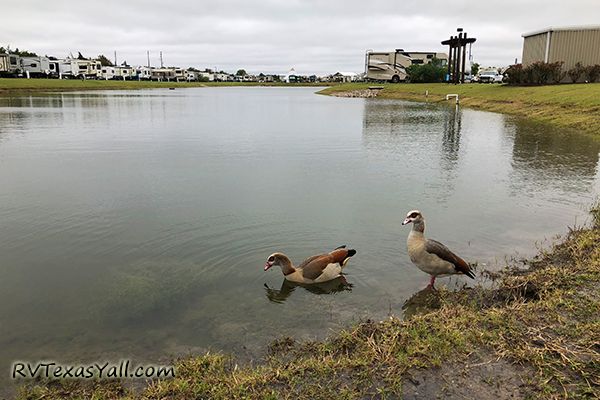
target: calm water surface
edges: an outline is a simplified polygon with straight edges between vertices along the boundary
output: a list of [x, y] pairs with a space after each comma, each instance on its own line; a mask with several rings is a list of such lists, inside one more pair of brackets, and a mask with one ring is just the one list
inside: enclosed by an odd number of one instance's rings
[[[200, 88], [194, 89], [53, 94], [39, 97], [0, 98], [0, 370], [8, 372], [11, 361], [48, 359], [76, 362], [125, 358], [157, 362], [182, 353], [223, 350], [249, 356], [258, 354], [265, 343], [284, 334], [302, 338], [322, 337], [332, 329], [362, 318], [402, 313], [402, 304], [427, 284], [428, 277], [411, 265], [404, 246], [408, 228], [400, 225], [407, 210], [418, 208], [426, 215], [428, 235], [444, 242], [465, 258], [493, 269], [502, 267], [507, 257], [533, 254], [542, 240], [566, 231], [568, 225], [586, 222], [586, 210], [599, 191], [599, 142], [583, 136], [551, 132], [549, 128], [501, 115], [451, 107], [373, 99], [343, 99], [314, 95], [315, 88]], [[359, 250], [346, 269], [351, 289], [320, 295], [301, 288], [281, 288], [283, 277], [278, 269], [262, 272], [265, 259], [273, 251], [283, 251], [296, 261], [345, 243]], [[466, 278], [440, 279], [440, 284], [454, 287], [466, 283]]]

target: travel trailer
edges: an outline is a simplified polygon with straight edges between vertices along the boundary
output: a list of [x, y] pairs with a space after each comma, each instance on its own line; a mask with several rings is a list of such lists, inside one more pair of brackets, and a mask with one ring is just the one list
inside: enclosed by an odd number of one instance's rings
[[49, 62], [49, 66], [50, 74], [60, 79], [73, 77], [71, 67], [71, 62], [67, 60], [63, 59], [55, 59], [51, 58]]
[[201, 71], [197, 73], [199, 79], [201, 78], [211, 82], [215, 80], [215, 74], [208, 70], [204, 70], [206, 71]]
[[56, 74], [60, 79], [102, 79], [102, 66], [100, 62], [96, 60], [86, 59], [80, 59], [69, 57], [64, 59], [50, 60], [50, 70], [52, 74]]
[[0, 76], [4, 75], [9, 73], [10, 68], [9, 55], [7, 54], [0, 54]]
[[97, 77], [99, 79], [107, 80], [111, 80], [115, 78], [116, 74], [115, 67], [111, 66], [102, 66], [100, 72]]
[[175, 72], [173, 69], [169, 68], [155, 68], [150, 72], [152, 73], [151, 78], [152, 80], [161, 81], [170, 81], [175, 79]]
[[20, 59], [21, 69], [25, 75], [29, 74], [29, 77], [48, 77], [51, 75], [50, 64], [50, 58], [42, 56], [37, 57], [21, 57]]
[[140, 66], [134, 71], [134, 75], [137, 80], [151, 80], [152, 78], [152, 68], [150, 67], [144, 66]]
[[0, 54], [0, 76], [13, 77], [19, 75], [22, 71], [20, 63], [20, 57], [14, 54]]
[[197, 81], [198, 79], [198, 71], [197, 71], [191, 69], [187, 69], [189, 70], [185, 70], [185, 77], [186, 81], [190, 82], [193, 81]]
[[130, 80], [134, 78], [135, 74], [134, 68], [128, 65], [122, 65], [120, 66], [114, 67], [115, 69], [115, 79], [124, 80]]
[[367, 51], [365, 59], [365, 74], [367, 80], [383, 81], [387, 81], [395, 83], [405, 81], [407, 76], [406, 68], [411, 65], [411, 58], [403, 54], [403, 49], [397, 49], [396, 51], [390, 52], [381, 52]]
[[176, 82], [183, 81], [186, 79], [186, 71], [185, 69], [177, 68], [173, 68], [174, 72], [175, 75], [174, 75]]

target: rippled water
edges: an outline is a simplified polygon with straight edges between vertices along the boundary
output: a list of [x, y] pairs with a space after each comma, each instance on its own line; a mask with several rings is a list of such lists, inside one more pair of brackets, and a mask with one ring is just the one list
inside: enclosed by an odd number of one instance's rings
[[[0, 362], [5, 372], [13, 360], [53, 359], [66, 362], [105, 359], [165, 360], [174, 355], [210, 349], [232, 351], [244, 356], [257, 355], [265, 342], [282, 335], [309, 338], [325, 336], [329, 330], [361, 318], [400, 314], [403, 302], [426, 285], [429, 278], [410, 264], [404, 244], [409, 228], [400, 225], [407, 210], [418, 208], [427, 216], [427, 235], [442, 241], [469, 261], [499, 269], [507, 256], [534, 254], [537, 244], [587, 219], [586, 210], [599, 191], [599, 141], [494, 113], [455, 109], [451, 106], [371, 99], [343, 99], [315, 95], [312, 88], [200, 88], [194, 89], [53, 94], [36, 97], [0, 98]], [[273, 251], [283, 251], [296, 261], [345, 243], [359, 250], [346, 269], [351, 288], [327, 288], [313, 291], [282, 285], [283, 277], [277, 269], [263, 273], [264, 259]], [[471, 283], [462, 278], [440, 279], [441, 286]]]

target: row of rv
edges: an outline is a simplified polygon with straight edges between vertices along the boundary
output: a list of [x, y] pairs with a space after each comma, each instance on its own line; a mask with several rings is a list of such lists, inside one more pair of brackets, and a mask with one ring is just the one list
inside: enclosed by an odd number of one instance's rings
[[207, 71], [198, 71], [193, 69], [173, 68], [156, 68], [144, 66], [134, 67], [126, 65], [116, 66], [102, 66], [99, 60], [89, 59], [82, 59], [70, 57], [63, 59], [58, 59], [42, 56], [29, 57], [12, 54], [0, 54], [0, 76], [13, 77], [17, 76], [74, 79], [96, 79], [145, 80], [172, 81], [222, 80], [227, 80], [226, 74], [217, 74]]

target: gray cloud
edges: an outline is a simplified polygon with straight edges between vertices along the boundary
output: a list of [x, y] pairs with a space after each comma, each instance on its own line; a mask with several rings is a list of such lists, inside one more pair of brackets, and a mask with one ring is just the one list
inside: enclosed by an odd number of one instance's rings
[[552, 4], [546, 0], [467, 1], [415, 0], [402, 1], [386, 0], [355, 1], [276, 0], [248, 1], [233, 0], [216, 2], [183, 0], [175, 2], [134, 0], [93, 2], [93, 7], [62, 0], [48, 1], [26, 0], [2, 4], [3, 43], [49, 55], [62, 56], [80, 51], [87, 57], [105, 53], [110, 59], [116, 50], [119, 58], [133, 64], [146, 64], [146, 50], [151, 51], [151, 62], [158, 65], [158, 53], [162, 50], [165, 63], [171, 65], [218, 68], [233, 71], [241, 67], [253, 72], [285, 73], [291, 66], [301, 73], [331, 73], [337, 71], [362, 71], [365, 49], [388, 50], [396, 49], [445, 51], [440, 43], [461, 26], [478, 41], [473, 45], [474, 60], [484, 65], [508, 65], [521, 56], [522, 33], [551, 26], [597, 24], [600, 13], [600, 0], [577, 0]]

